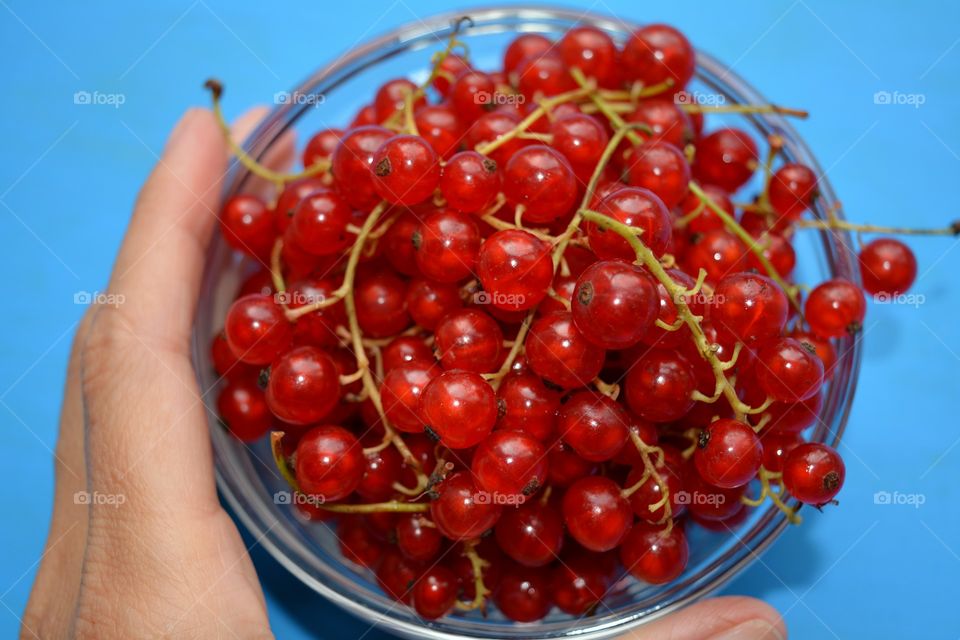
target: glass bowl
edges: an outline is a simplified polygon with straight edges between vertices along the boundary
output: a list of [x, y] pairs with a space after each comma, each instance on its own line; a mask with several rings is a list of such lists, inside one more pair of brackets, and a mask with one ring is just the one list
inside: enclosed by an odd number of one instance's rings
[[[424, 622], [410, 608], [397, 604], [380, 591], [372, 574], [340, 557], [334, 531], [328, 525], [305, 522], [291, 506], [273, 497], [288, 488], [274, 468], [267, 438], [248, 446], [232, 438], [219, 425], [211, 407], [210, 421], [219, 490], [248, 531], [286, 568], [313, 589], [355, 615], [394, 633], [411, 638], [606, 638], [666, 614], [721, 587], [767, 549], [787, 525], [786, 517], [768, 502], [754, 510], [729, 534], [711, 533], [694, 525], [689, 528], [691, 554], [688, 569], [674, 582], [660, 586], [644, 585], [626, 576], [616, 584], [592, 617], [576, 618], [554, 610], [542, 621], [525, 625], [510, 622], [494, 611], [486, 619], [477, 612], [453, 614], [434, 622]], [[501, 7], [442, 14], [400, 28], [357, 47], [317, 71], [291, 93], [279, 94], [278, 104], [246, 145], [251, 156], [260, 157], [291, 127], [298, 131], [300, 140], [327, 126], [343, 127], [386, 79], [403, 76], [419, 81], [427, 77], [430, 54], [443, 46], [456, 18], [468, 14], [474, 22], [459, 37], [469, 45], [472, 59], [479, 68], [499, 68], [503, 49], [518, 32], [536, 32], [555, 36], [578, 23], [595, 24], [621, 43], [634, 26], [609, 17], [556, 8]], [[252, 269], [218, 238], [210, 245], [194, 336], [194, 361], [203, 390], [214, 390], [217, 384], [208, 348], [241, 281]], [[845, 338], [836, 345], [840, 355], [833, 379], [828, 385], [819, 421], [806, 433], [808, 439], [837, 445], [846, 422], [854, 392], [861, 351], [861, 343]], [[815, 283], [831, 276], [860, 280], [849, 237], [840, 232], [807, 232], [795, 240], [798, 259], [797, 282]], [[701, 99], [732, 104], [768, 104], [768, 100], [716, 60], [698, 51], [696, 77], [687, 89]], [[810, 151], [786, 119], [777, 115], [709, 116], [708, 128], [720, 123], [742, 127], [762, 142], [773, 132], [784, 138], [783, 159], [807, 164], [822, 174]], [[823, 177], [814, 215], [823, 218], [835, 202], [833, 189]], [[238, 164], [227, 178], [226, 197], [242, 190], [250, 175]]]

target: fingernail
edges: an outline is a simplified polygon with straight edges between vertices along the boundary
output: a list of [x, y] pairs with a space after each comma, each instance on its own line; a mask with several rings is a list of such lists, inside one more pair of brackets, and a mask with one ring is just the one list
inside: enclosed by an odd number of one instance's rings
[[785, 640], [779, 631], [776, 626], [767, 621], [758, 619], [754, 619], [740, 624], [718, 635], [713, 636], [712, 640]]

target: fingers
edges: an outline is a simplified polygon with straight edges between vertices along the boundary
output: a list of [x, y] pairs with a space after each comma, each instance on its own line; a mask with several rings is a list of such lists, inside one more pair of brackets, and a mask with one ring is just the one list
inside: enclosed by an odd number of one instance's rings
[[80, 572], [87, 532], [88, 512], [84, 502], [77, 497], [87, 490], [83, 428], [83, 408], [81, 399], [79, 353], [89, 328], [91, 314], [88, 310], [79, 326], [71, 349], [60, 421], [60, 429], [55, 455], [55, 484], [53, 513], [44, 552], [25, 612], [23, 622], [23, 635], [29, 637], [66, 637], [80, 587]]
[[773, 608], [759, 600], [745, 597], [732, 596], [715, 598], [699, 602], [645, 625], [623, 636], [623, 640], [784, 640], [787, 636], [786, 629], [780, 616]]

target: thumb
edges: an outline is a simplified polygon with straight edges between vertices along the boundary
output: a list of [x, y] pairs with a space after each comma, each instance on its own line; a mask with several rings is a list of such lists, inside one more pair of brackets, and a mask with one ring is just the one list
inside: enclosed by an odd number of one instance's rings
[[788, 636], [780, 615], [770, 606], [757, 599], [737, 596], [710, 598], [691, 605], [677, 612], [651, 622], [623, 636], [621, 640], [783, 640]]

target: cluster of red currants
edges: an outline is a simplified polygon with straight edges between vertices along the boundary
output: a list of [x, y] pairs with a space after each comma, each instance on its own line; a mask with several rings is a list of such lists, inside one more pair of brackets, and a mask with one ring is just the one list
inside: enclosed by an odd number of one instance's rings
[[[301, 174], [280, 176], [241, 156], [250, 169], [279, 184], [275, 202], [238, 194], [224, 206], [221, 229], [229, 245], [265, 265], [243, 283], [212, 346], [215, 369], [226, 381], [218, 400], [219, 415], [235, 437], [251, 442], [273, 430], [276, 461], [298, 497], [294, 504], [310, 520], [336, 519], [343, 556], [375, 571], [382, 589], [429, 619], [493, 602], [509, 620], [537, 621], [554, 606], [573, 616], [592, 612], [623, 569], [646, 583], [664, 584], [680, 576], [688, 562], [688, 527], [724, 530], [745, 518], [747, 506], [768, 498], [794, 518], [783, 495], [819, 507], [832, 501], [844, 482], [844, 464], [835, 449], [802, 436], [816, 420], [836, 358], [835, 339], [859, 332], [867, 305], [858, 284], [834, 279], [812, 288], [803, 304], [790, 276], [796, 261], [790, 239], [806, 223], [832, 223], [801, 219], [817, 197], [817, 176], [809, 167], [792, 163], [773, 168], [779, 149], [775, 139], [765, 163], [751, 135], [733, 127], [704, 132], [704, 114], [725, 107], [700, 105], [683, 91], [695, 70], [694, 49], [680, 32], [663, 24], [637, 29], [621, 46], [596, 27], [574, 27], [556, 42], [535, 34], [520, 35], [507, 48], [500, 71], [476, 70], [452, 37], [424, 86], [400, 78], [386, 82], [346, 129], [320, 131], [306, 143]], [[896, 239], [880, 239], [862, 249], [863, 285], [869, 293], [903, 293], [917, 275], [913, 253]], [[764, 187], [752, 202], [734, 205], [733, 196], [760, 170]], [[727, 106], [726, 111], [792, 113], [770, 105]]]

